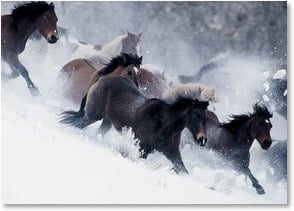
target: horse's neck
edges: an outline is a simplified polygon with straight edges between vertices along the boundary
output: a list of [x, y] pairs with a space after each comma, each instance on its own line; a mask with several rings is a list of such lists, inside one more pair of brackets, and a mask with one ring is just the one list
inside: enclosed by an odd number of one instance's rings
[[24, 18], [22, 19], [17, 21], [13, 23], [15, 31], [16, 31], [16, 35], [17, 35], [19, 40], [20, 40], [25, 44], [27, 41], [30, 35], [35, 31], [36, 31], [36, 26], [35, 22], [30, 21], [29, 18]]
[[103, 45], [101, 51], [103, 55], [110, 59], [115, 56], [119, 55], [122, 49], [122, 39], [125, 38], [126, 35], [123, 35], [116, 38], [112, 41]]
[[243, 126], [239, 128], [233, 133], [234, 139], [235, 142], [236, 140], [237, 147], [240, 146], [247, 150], [247, 149], [249, 150], [252, 145], [253, 141], [253, 140], [250, 136], [250, 131], [248, 127], [249, 126]]

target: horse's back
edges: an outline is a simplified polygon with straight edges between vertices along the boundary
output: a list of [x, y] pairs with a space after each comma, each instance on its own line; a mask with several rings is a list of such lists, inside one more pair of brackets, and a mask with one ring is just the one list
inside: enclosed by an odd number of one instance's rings
[[91, 102], [92, 106], [96, 108], [97, 107], [104, 112], [107, 117], [117, 129], [121, 129], [123, 126], [127, 126], [132, 127], [133, 125], [134, 116], [136, 109], [142, 105], [146, 100], [144, 96], [140, 93], [133, 81], [125, 77], [119, 76], [108, 76], [106, 77], [102, 77], [90, 87], [87, 101]]
[[62, 67], [61, 72], [61, 76], [64, 81], [65, 86], [64, 91], [64, 95], [68, 97], [71, 100], [77, 103], [80, 103], [82, 99], [86, 94], [87, 93], [90, 86], [91, 76], [95, 71], [95, 70], [88, 65], [85, 61], [85, 59], [76, 59], [71, 61]]

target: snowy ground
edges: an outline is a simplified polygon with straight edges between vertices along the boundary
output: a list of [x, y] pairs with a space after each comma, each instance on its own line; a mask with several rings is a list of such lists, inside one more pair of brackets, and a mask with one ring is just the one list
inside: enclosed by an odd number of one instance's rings
[[[266, 195], [259, 196], [251, 186], [250, 181], [230, 169], [212, 168], [222, 161], [212, 152], [208, 152], [194, 145], [186, 145], [182, 147], [182, 156], [190, 175], [176, 175], [170, 171], [171, 164], [161, 153], [155, 153], [149, 156], [147, 160], [138, 158], [138, 152], [131, 131], [124, 131], [121, 135], [113, 129], [103, 138], [95, 135], [96, 129], [100, 122], [90, 126], [84, 130], [69, 127], [58, 124], [58, 113], [67, 109], [77, 109], [77, 106], [63, 99], [57, 81], [59, 70], [66, 62], [66, 54], [63, 50], [62, 41], [54, 45], [45, 45], [45, 52], [36, 51], [35, 43], [31, 43], [21, 57], [23, 63], [29, 70], [32, 79], [39, 88], [43, 96], [33, 98], [28, 91], [24, 80], [20, 78], [2, 83], [1, 99], [2, 113], [1, 117], [2, 141], [2, 203], [9, 204], [17, 203], [24, 204], [102, 204], [203, 204], [287, 204], [287, 184], [283, 181], [276, 183], [267, 180], [263, 166], [253, 165], [252, 171], [266, 190]], [[248, 98], [253, 90], [247, 90], [246, 99], [233, 99], [229, 102], [227, 96], [232, 95], [229, 91], [225, 94], [224, 90], [218, 90], [223, 101], [216, 105], [216, 112], [224, 119], [229, 114], [228, 105], [233, 105], [233, 113], [252, 112], [253, 99]], [[239, 72], [228, 72], [233, 82], [230, 86], [238, 85], [239, 93], [246, 92], [243, 81], [259, 83], [255, 76], [262, 73], [265, 69], [256, 72], [260, 65], [257, 61], [250, 61], [249, 68], [244, 64], [239, 64], [237, 59], [232, 59], [229, 64], [232, 70], [237, 66], [243, 68], [247, 71], [253, 70], [255, 74], [245, 74], [241, 77], [237, 76]], [[278, 139], [287, 139], [287, 122], [280, 116], [274, 113], [272, 137]], [[189, 133], [185, 132], [182, 138], [186, 143], [190, 138]], [[262, 150], [258, 144], [254, 143], [253, 147], [257, 152]], [[246, 75], [251, 76], [246, 80]], [[250, 159], [254, 162], [254, 156]]]

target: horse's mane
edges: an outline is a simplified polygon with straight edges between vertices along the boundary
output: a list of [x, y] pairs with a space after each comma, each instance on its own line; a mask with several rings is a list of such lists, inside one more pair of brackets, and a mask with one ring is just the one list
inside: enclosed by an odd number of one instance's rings
[[99, 71], [99, 74], [105, 75], [110, 73], [114, 71], [117, 67], [122, 66], [126, 67], [127, 66], [131, 64], [135, 64], [136, 66], [140, 66], [141, 64], [141, 59], [136, 55], [131, 54], [127, 54], [123, 53], [124, 54], [120, 54], [120, 55], [113, 58], [111, 60], [106, 66]]
[[207, 109], [207, 108], [209, 104], [209, 102], [207, 101], [202, 101], [196, 100], [189, 98], [187, 98], [179, 97], [175, 103], [174, 101], [171, 105], [174, 111], [175, 110], [181, 110], [183, 108], [187, 107], [187, 105], [191, 105], [192, 102], [194, 102], [194, 106], [201, 109]]
[[220, 123], [220, 127], [221, 126], [227, 129], [232, 132], [244, 125], [245, 123], [253, 117], [256, 116], [262, 116], [266, 118], [267, 119], [272, 118], [272, 114], [269, 111], [266, 106], [262, 105], [259, 105], [257, 102], [253, 107], [254, 112], [252, 113], [237, 115], [230, 115], [231, 120], [229, 122], [225, 123]]
[[122, 35], [120, 36], [119, 36], [112, 41], [103, 45], [101, 49], [103, 55], [107, 57], [107, 58], [111, 58], [115, 56], [119, 55], [122, 49], [122, 40], [128, 36], [126, 35]]
[[13, 10], [12, 11], [12, 16], [14, 21], [17, 21], [22, 19], [26, 17], [29, 17], [34, 20], [48, 10], [54, 10], [54, 4], [52, 3], [48, 4], [47, 2], [43, 1], [40, 1], [36, 2], [31, 2], [22, 4], [15, 6]]
[[186, 98], [193, 99], [193, 100], [197, 99], [200, 101], [205, 101], [218, 102], [219, 100], [217, 96], [216, 97], [215, 89], [214, 87], [210, 87], [200, 84], [193, 83], [190, 83], [186, 84], [180, 84], [163, 92], [162, 97], [163, 100], [168, 103], [172, 103], [176, 102], [179, 98]]

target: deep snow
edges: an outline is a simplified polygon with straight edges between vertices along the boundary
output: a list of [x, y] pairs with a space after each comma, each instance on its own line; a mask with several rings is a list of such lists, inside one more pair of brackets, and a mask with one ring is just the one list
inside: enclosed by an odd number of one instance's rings
[[[79, 108], [62, 97], [58, 78], [58, 74], [62, 66], [69, 61], [70, 57], [63, 38], [54, 45], [48, 45], [43, 38], [41, 41], [29, 41], [25, 51], [21, 56], [21, 60], [28, 70], [34, 83], [38, 86], [42, 96], [33, 98], [27, 90], [25, 80], [21, 78], [1, 83], [2, 175], [2, 203], [9, 204], [17, 203], [22, 204], [48, 204], [52, 203], [75, 204], [101, 203], [106, 204], [146, 204], [150, 203], [169, 204], [287, 204], [287, 185], [285, 181], [273, 181], [267, 178], [265, 171], [266, 167], [259, 164], [260, 153], [265, 153], [256, 142], [252, 145], [251, 169], [267, 193], [261, 196], [257, 195], [249, 180], [230, 169], [221, 168], [222, 161], [213, 152], [207, 151], [193, 144], [189, 133], [185, 130], [182, 137], [181, 153], [185, 164], [191, 175], [176, 175], [170, 171], [171, 164], [163, 155], [157, 152], [151, 155], [145, 160], [139, 158], [137, 149], [131, 131], [126, 130], [121, 134], [112, 129], [103, 139], [95, 133], [100, 121], [82, 130], [58, 124], [58, 114], [63, 110]], [[228, 114], [237, 114], [247, 112], [252, 112], [252, 105], [258, 100], [254, 94], [267, 88], [267, 74], [271, 67], [270, 61], [232, 53], [225, 65], [212, 74], [207, 75], [207, 85], [215, 86], [222, 101], [215, 104], [215, 111], [221, 120], [227, 120]], [[273, 139], [283, 140], [287, 138], [287, 121], [274, 111], [272, 135]], [[182, 56], [173, 62], [175, 69], [169, 70], [164, 66], [159, 67], [165, 70], [169, 78], [174, 79], [177, 74], [183, 74], [184, 70], [176, 69], [178, 63], [186, 63], [181, 59], [191, 59], [186, 56]], [[274, 77], [284, 77], [284, 71], [277, 69]], [[170, 61], [161, 61], [153, 60], [152, 65], [168, 63]], [[196, 67], [190, 67], [186, 72], [194, 73]], [[156, 51], [151, 51], [145, 46], [145, 51], [151, 54]], [[150, 58], [161, 58], [155, 55]], [[7, 65], [2, 67], [7, 71]]]
[[[24, 80], [20, 78], [2, 83], [2, 114], [1, 118], [2, 128], [2, 193], [3, 203], [14, 204], [50, 203], [83, 204], [94, 203], [144, 204], [148, 203], [171, 204], [283, 204], [287, 203], [287, 184], [282, 181], [277, 183], [267, 180], [263, 165], [251, 170], [266, 190], [266, 194], [262, 196], [256, 194], [249, 180], [230, 169], [218, 168], [212, 168], [223, 162], [213, 153], [192, 144], [181, 145], [183, 160], [191, 175], [176, 175], [170, 171], [171, 165], [163, 155], [157, 152], [149, 156], [147, 160], [138, 158], [138, 152], [130, 130], [126, 130], [121, 134], [112, 129], [103, 139], [95, 134], [99, 122], [94, 124], [83, 130], [69, 127], [58, 124], [58, 113], [65, 109], [77, 109], [77, 105], [73, 105], [62, 97], [57, 79], [59, 71], [64, 63], [66, 53], [62, 52], [63, 40], [55, 45], [46, 45], [47, 51], [45, 55], [37, 51], [36, 43], [30, 40], [26, 51], [21, 55], [21, 59], [30, 72], [32, 79], [42, 92], [42, 97], [31, 97]], [[274, 114], [272, 136], [278, 139], [286, 139], [286, 121]], [[223, 118], [229, 113], [227, 103], [222, 101], [216, 105], [216, 112]], [[237, 113], [246, 111], [252, 113], [252, 107], [246, 105], [247, 99], [243, 99], [245, 103], [233, 104]], [[229, 71], [233, 69], [239, 60], [235, 59], [227, 65]], [[189, 143], [190, 137], [189, 132], [185, 131], [182, 140]], [[248, 65], [257, 72], [259, 64], [253, 62]], [[217, 90], [221, 98], [227, 100], [225, 91]], [[233, 84], [238, 84], [238, 77], [231, 75]], [[262, 150], [258, 144], [254, 143], [253, 147], [258, 151]], [[239, 84], [239, 92], [245, 92], [244, 88]], [[251, 75], [248, 80], [260, 80]], [[252, 93], [247, 92], [249, 98]], [[242, 64], [245, 69], [247, 64]], [[231, 93], [227, 91], [228, 97]]]

